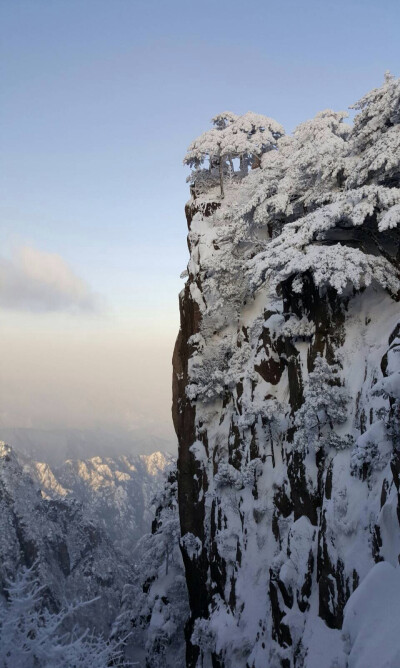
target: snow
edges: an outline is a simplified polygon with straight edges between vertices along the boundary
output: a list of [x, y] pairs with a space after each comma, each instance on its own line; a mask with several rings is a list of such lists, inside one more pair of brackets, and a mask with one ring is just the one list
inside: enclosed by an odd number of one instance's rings
[[343, 635], [348, 656], [348, 668], [397, 668], [400, 664], [399, 627], [400, 613], [400, 570], [387, 562], [380, 562], [373, 567], [358, 588], [352, 595], [346, 605], [343, 626]]
[[[303, 644], [307, 647], [306, 664], [307, 668], [346, 668], [346, 659], [342, 643], [341, 631], [328, 628], [324, 622], [318, 617], [314, 617], [306, 626], [303, 637]], [[378, 668], [377, 664], [374, 668]]]
[[40, 586], [34, 567], [30, 569], [24, 568], [18, 573], [16, 578], [7, 582], [7, 602], [0, 602], [0, 665], [4, 668], [30, 668], [34, 665], [43, 668], [72, 668], [86, 668], [93, 665], [97, 668], [105, 668], [111, 664], [122, 667], [128, 665], [123, 659], [120, 643], [108, 642], [102, 636], [78, 630], [75, 626], [70, 631], [68, 628], [79, 610], [85, 607], [90, 607], [94, 600], [66, 605], [58, 612], [51, 611], [46, 607], [45, 596], [46, 586]]

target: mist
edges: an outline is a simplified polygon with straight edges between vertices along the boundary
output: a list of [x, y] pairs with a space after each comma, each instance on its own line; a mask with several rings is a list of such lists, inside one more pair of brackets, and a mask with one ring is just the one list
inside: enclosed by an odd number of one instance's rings
[[0, 373], [0, 437], [29, 455], [53, 457], [73, 456], [128, 452], [143, 453], [161, 449], [173, 452], [176, 448], [170, 410], [171, 400], [171, 360], [176, 328], [175, 323], [167, 324], [161, 335], [157, 337], [157, 329], [151, 321], [141, 327], [130, 322], [121, 325], [107, 318], [75, 319], [65, 316], [43, 315], [29, 317], [25, 314], [11, 314], [0, 331], [0, 344], [4, 353]]

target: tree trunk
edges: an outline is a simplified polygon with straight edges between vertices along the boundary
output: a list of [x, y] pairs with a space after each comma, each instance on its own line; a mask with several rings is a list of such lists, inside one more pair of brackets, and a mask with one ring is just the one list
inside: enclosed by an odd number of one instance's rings
[[240, 159], [240, 170], [242, 177], [246, 176], [248, 172], [245, 156], [241, 154]]
[[272, 432], [271, 428], [271, 424], [269, 422], [268, 428], [269, 426], [269, 433], [270, 439], [271, 451], [272, 465], [274, 469], [275, 467], [275, 459], [273, 441]]
[[224, 197], [224, 192], [223, 177], [222, 156], [220, 156], [219, 159], [219, 173], [220, 183], [221, 199], [225, 198]]

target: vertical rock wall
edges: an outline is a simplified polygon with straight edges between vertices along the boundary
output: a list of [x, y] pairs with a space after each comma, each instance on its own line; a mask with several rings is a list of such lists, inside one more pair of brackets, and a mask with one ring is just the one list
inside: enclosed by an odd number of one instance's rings
[[[257, 218], [256, 184], [271, 177], [274, 155], [243, 179], [225, 183], [225, 199], [220, 199], [217, 184], [194, 190], [186, 209], [190, 255], [188, 279], [180, 295], [181, 326], [173, 358], [173, 418], [179, 441], [178, 482], [183, 554], [192, 615], [186, 629], [188, 668], [346, 668], [346, 649], [341, 636], [346, 601], [378, 561], [386, 560], [396, 567], [400, 553], [400, 485], [399, 426], [400, 315], [394, 277], [390, 287], [380, 267], [398, 265], [399, 236], [395, 228], [386, 233], [380, 223], [384, 207], [377, 202], [367, 205], [373, 182], [390, 199], [399, 195], [393, 162], [389, 191], [387, 173], [365, 181], [360, 190], [348, 190], [355, 180], [347, 166], [329, 186], [335, 190], [336, 210], [327, 195], [306, 205], [300, 189], [290, 214], [275, 219], [267, 212]], [[303, 251], [294, 243], [302, 230], [310, 230], [321, 210], [321, 233], [310, 233]], [[359, 201], [368, 208], [359, 223]], [[308, 253], [313, 253], [315, 263], [304, 263]], [[318, 369], [323, 370], [325, 380], [318, 380]], [[316, 120], [319, 125], [329, 114]]]

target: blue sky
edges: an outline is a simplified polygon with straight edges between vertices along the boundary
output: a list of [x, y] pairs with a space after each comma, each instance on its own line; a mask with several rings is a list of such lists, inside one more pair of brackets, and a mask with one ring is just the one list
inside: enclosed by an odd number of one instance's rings
[[[61, 359], [72, 338], [87, 349], [94, 337], [126, 347], [126, 357], [142, 356], [150, 344], [159, 348], [166, 360], [160, 372], [160, 415], [168, 422], [170, 353], [178, 323], [177, 295], [182, 285], [179, 275], [187, 263], [186, 230], [183, 208], [188, 195], [182, 159], [189, 141], [206, 129], [213, 114], [228, 109], [240, 114], [250, 109], [276, 118], [288, 131], [323, 108], [344, 109], [373, 87], [381, 84], [386, 68], [400, 75], [400, 4], [397, 0], [274, 1], [266, 0], [203, 2], [147, 0], [0, 0], [1, 163], [0, 168], [1, 258], [14, 266], [21, 246], [36, 249], [38, 267], [45, 253], [55, 254], [103, 305], [99, 312], [71, 313], [67, 306], [32, 308], [24, 301], [16, 305], [2, 304], [6, 323], [1, 336], [10, 353], [10, 370], [0, 378], [0, 390], [13, 380], [13, 368], [24, 344], [33, 359], [40, 354], [33, 341], [57, 335]], [[46, 422], [46, 401], [30, 416], [29, 388], [36, 383], [33, 370], [31, 376], [19, 380], [28, 386], [25, 408], [12, 404], [0, 420], [38, 424]], [[132, 361], [132, 386], [145, 381]], [[149, 415], [154, 408], [150, 387], [146, 401]], [[79, 421], [75, 413], [65, 417], [66, 424]], [[79, 371], [76, 367], [75, 392], [79, 385]], [[96, 368], [102, 365], [101, 345]], [[41, 371], [38, 363], [36, 372], [39, 384]], [[54, 387], [63, 380], [54, 376]], [[19, 282], [25, 276], [20, 266]]]

